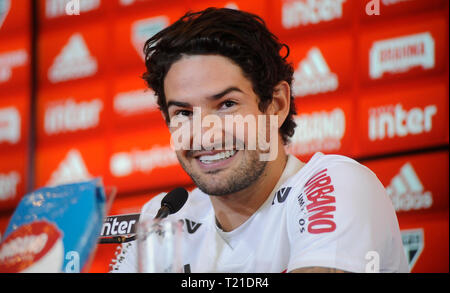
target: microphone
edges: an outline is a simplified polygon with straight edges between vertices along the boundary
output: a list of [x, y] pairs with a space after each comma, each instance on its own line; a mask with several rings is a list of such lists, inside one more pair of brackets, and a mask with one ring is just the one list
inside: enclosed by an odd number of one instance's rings
[[[187, 200], [188, 196], [188, 192], [183, 188], [179, 187], [171, 191], [165, 195], [161, 202], [161, 207], [157, 213], [154, 219], [161, 219], [165, 218], [169, 215], [177, 212], [183, 207]], [[110, 244], [125, 243], [131, 241], [136, 240], [136, 235], [133, 233], [131, 237], [122, 235], [118, 236], [107, 237], [103, 237], [99, 239], [99, 243], [104, 244]], [[138, 219], [135, 220], [138, 221]]]
[[185, 188], [180, 187], [175, 189], [170, 192], [162, 199], [161, 203], [161, 207], [157, 213], [157, 214], [154, 219], [161, 219], [166, 218], [169, 214], [173, 214], [179, 211], [183, 206], [186, 202], [188, 197], [188, 193]]

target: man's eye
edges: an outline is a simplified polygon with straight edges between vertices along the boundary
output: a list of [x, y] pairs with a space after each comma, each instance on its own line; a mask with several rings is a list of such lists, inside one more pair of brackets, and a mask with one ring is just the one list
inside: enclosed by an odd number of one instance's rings
[[178, 110], [174, 112], [174, 115], [177, 116], [189, 116], [193, 113], [191, 111], [187, 110]]
[[222, 108], [229, 108], [237, 104], [233, 101], [228, 100], [228, 101], [223, 102], [222, 104]]

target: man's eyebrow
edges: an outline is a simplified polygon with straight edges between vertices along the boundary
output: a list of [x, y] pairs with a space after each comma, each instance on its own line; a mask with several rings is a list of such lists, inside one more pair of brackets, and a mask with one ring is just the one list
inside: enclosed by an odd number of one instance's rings
[[[213, 95], [207, 98], [214, 100], [217, 100], [221, 98], [231, 92], [235, 91], [243, 93], [244, 92], [237, 87], [232, 86], [217, 94]], [[175, 106], [187, 108], [191, 107], [191, 105], [190, 103], [175, 101], [169, 101], [167, 104], [167, 108], [169, 108], [171, 106]]]
[[187, 108], [191, 107], [191, 104], [185, 102], [173, 101], [169, 101], [167, 105], [167, 109], [168, 108], [171, 106], [176, 106], [180, 107]]
[[231, 92], [235, 91], [243, 93], [239, 88], [232, 86], [219, 93], [212, 96], [210, 98], [214, 100], [217, 100], [221, 98], [227, 94]]

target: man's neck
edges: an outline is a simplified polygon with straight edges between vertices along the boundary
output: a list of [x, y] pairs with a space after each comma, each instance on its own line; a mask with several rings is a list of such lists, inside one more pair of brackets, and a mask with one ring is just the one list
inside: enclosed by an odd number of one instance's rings
[[220, 196], [210, 196], [211, 202], [213, 206], [218, 226], [224, 231], [228, 232], [233, 230], [241, 225], [254, 214], [267, 199], [275, 187], [281, 176], [286, 166], [288, 156], [287, 156], [282, 147], [276, 159], [267, 163], [266, 167], [262, 175], [249, 187], [236, 193]]

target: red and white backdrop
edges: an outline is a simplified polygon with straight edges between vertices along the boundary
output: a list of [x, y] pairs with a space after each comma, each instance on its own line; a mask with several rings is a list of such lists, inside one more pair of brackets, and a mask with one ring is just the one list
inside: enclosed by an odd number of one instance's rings
[[[0, 0], [0, 233], [4, 232], [9, 218], [18, 202], [26, 192], [47, 185], [102, 176], [105, 185], [118, 187], [118, 193], [109, 214], [137, 213], [142, 205], [157, 193], [179, 186], [194, 187], [191, 181], [181, 168], [169, 144], [169, 134], [155, 103], [153, 92], [147, 89], [140, 76], [144, 71], [142, 47], [148, 38], [174, 21], [188, 10], [199, 10], [210, 6], [234, 8], [256, 13], [265, 19], [270, 29], [291, 47], [290, 61], [295, 65], [295, 81], [293, 86], [298, 114], [296, 120], [298, 126], [288, 151], [306, 161], [316, 152], [344, 154], [355, 158], [373, 170], [385, 186], [397, 212], [405, 249], [413, 272], [449, 272], [449, 179], [449, 83], [448, 0], [380, 0], [379, 15], [367, 15], [366, 8], [367, 0], [166, 0], [81, 0], [80, 15], [67, 15], [65, 11], [67, 0], [38, 0], [38, 32], [36, 38], [36, 54], [32, 55], [31, 0]], [[107, 272], [111, 261], [120, 251], [116, 244], [99, 245], [91, 272]], [[37, 90], [32, 94], [30, 85], [33, 78], [37, 83]]]

